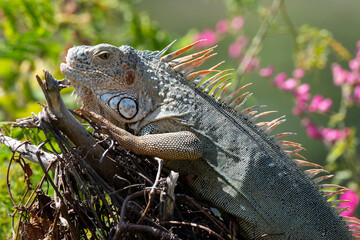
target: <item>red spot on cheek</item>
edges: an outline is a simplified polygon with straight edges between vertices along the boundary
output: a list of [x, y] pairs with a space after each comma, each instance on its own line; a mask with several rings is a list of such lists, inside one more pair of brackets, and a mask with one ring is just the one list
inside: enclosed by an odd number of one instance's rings
[[125, 72], [125, 80], [128, 85], [130, 85], [134, 82], [135, 78], [135, 74], [134, 70], [129, 70]]

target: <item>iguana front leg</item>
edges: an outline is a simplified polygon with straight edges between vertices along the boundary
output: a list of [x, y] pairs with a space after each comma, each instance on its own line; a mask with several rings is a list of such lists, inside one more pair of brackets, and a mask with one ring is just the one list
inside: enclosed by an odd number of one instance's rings
[[[202, 156], [203, 150], [202, 144], [199, 138], [193, 133], [189, 131], [183, 131], [159, 134], [150, 134], [142, 136], [137, 136], [130, 133], [123, 129], [116, 126], [100, 115], [93, 112], [88, 112], [81, 110], [77, 111], [99, 125], [106, 126], [122, 145], [128, 150], [140, 155], [155, 156], [167, 160], [194, 160], [199, 158]], [[101, 132], [106, 134], [106, 130], [101, 130]]]

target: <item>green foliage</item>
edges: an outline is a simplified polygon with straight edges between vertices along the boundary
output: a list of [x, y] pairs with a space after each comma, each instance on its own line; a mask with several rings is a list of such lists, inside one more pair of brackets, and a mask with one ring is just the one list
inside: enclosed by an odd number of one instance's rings
[[0, 98], [0, 120], [8, 120], [22, 117], [32, 111], [37, 113], [40, 108], [33, 103], [40, 100], [41, 94], [34, 80], [34, 74], [41, 72], [42, 68], [50, 69], [53, 73], [59, 74], [58, 67], [65, 49], [75, 44], [96, 44], [102, 42], [109, 42], [116, 45], [128, 44], [138, 48], [149, 49], [159, 49], [169, 42], [167, 33], [160, 31], [145, 12], [138, 12], [133, 6], [131, 1], [71, 1], [65, 4], [61, 4], [54, 1], [10, 0], [8, 1], [0, 1], [1, 20], [0, 45], [0, 81], [1, 85]]
[[360, 170], [356, 160], [357, 156], [357, 152], [356, 148], [359, 143], [356, 137], [356, 129], [352, 128], [348, 137], [340, 141], [336, 142], [334, 146], [330, 150], [327, 156], [328, 168], [329, 171], [338, 171], [334, 182], [339, 184], [343, 184], [345, 183], [353, 189], [357, 189], [359, 180], [360, 182], [359, 175]]
[[334, 39], [332, 35], [328, 30], [324, 29], [320, 29], [306, 25], [303, 25], [299, 30], [296, 40], [296, 50], [294, 58], [296, 63], [296, 67], [307, 70], [310, 70], [314, 68], [322, 69], [326, 66], [329, 55], [332, 51], [342, 58], [348, 60], [351, 58], [351, 54], [339, 43]]

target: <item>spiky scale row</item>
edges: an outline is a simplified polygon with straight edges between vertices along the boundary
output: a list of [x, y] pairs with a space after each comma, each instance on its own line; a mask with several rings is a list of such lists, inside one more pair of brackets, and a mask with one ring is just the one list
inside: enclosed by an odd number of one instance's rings
[[190, 60], [195, 58], [203, 54], [208, 54], [214, 50], [217, 46], [216, 46], [209, 48], [205, 50], [192, 54], [187, 56], [175, 59], [169, 62], [169, 64], [172, 68], [173, 67], [181, 63], [183, 63]]
[[[335, 184], [319, 184], [321, 185], [317, 185], [317, 189], [320, 190], [328, 188], [335, 188], [346, 189], [345, 187]], [[326, 176], [330, 176], [332, 175], [328, 175]]]
[[215, 80], [207, 86], [203, 91], [214, 97], [216, 94], [217, 93], [223, 88], [224, 84], [230, 83], [229, 82], [233, 79], [231, 78], [225, 78], [230, 75], [232, 74], [227, 74], [222, 77]]
[[229, 69], [222, 71], [216, 74], [205, 81], [198, 87], [201, 89], [205, 89], [210, 87], [211, 90], [213, 88], [209, 86], [213, 85], [215, 83], [219, 83], [220, 81], [225, 79], [227, 77], [233, 74], [230, 74], [232, 73], [226, 74], [222, 76], [221, 75], [227, 72], [232, 70], [233, 69]]
[[280, 148], [281, 150], [290, 148], [294, 148], [298, 149], [307, 150], [301, 146], [301, 144], [289, 141], [278, 141], [277, 144]]
[[[217, 46], [180, 58], [174, 59], [203, 40], [200, 40], [190, 45], [169, 54], [160, 59], [164, 62], [168, 62], [173, 68], [175, 72], [178, 72], [184, 76], [186, 81], [191, 82], [206, 93], [213, 97], [220, 102], [223, 98], [227, 89], [231, 86], [230, 78], [226, 79], [230, 74], [222, 75], [231, 69], [223, 71], [215, 70], [222, 62], [209, 69], [191, 73], [196, 68], [202, 64], [214, 54], [207, 56]], [[288, 141], [278, 141], [277, 144], [284, 154], [289, 158], [296, 156], [304, 160], [294, 159], [291, 160], [297, 168], [306, 167], [313, 167], [317, 168], [304, 170], [304, 174], [317, 186], [318, 190], [323, 194], [325, 199], [327, 200], [337, 195], [343, 194], [347, 189], [341, 186], [334, 184], [325, 184], [317, 185], [321, 182], [332, 177], [329, 172], [323, 169], [320, 165], [306, 161], [304, 157], [297, 152], [305, 149], [300, 144]], [[270, 111], [259, 113], [253, 110], [265, 106], [263, 105], [249, 107], [241, 111], [240, 110], [252, 94], [248, 92], [246, 92], [238, 96], [239, 93], [252, 83], [249, 83], [229, 94], [221, 103], [226, 105], [245, 119], [267, 135], [278, 125], [285, 121], [285, 115], [268, 122], [262, 122], [255, 124], [254, 123], [258, 118], [277, 111]], [[360, 220], [353, 218], [347, 218], [343, 217], [344, 221], [348, 226], [355, 239], [359, 239], [360, 229]], [[287, 136], [296, 134], [289, 132], [285, 132], [268, 137], [274, 140]], [[340, 214], [349, 208], [341, 208], [337, 206], [332, 207]], [[166, 52], [174, 42], [172, 43], [156, 55], [160, 57]], [[330, 202], [331, 205], [337, 205], [348, 201], [335, 200]], [[205, 77], [214, 72], [216, 74], [203, 82], [202, 82]], [[316, 176], [321, 173], [328, 174], [312, 179]], [[328, 188], [336, 188], [339, 190], [323, 190]], [[296, 148], [293, 150], [282, 150], [288, 148]]]
[[[253, 84], [251, 83], [249, 83], [236, 90], [227, 96], [223, 102], [224, 104], [229, 105], [231, 101], [235, 98], [235, 96], [248, 86]], [[230, 105], [229, 107], [231, 107]]]
[[190, 74], [186, 76], [186, 80], [190, 82], [194, 80], [196, 77], [203, 76], [205, 77], [210, 73], [220, 72], [220, 70], [203, 70], [201, 71], [195, 72]]
[[330, 175], [332, 174], [328, 175], [325, 175], [312, 180], [314, 183], [315, 184], [317, 184], [325, 180], [333, 177], [335, 175]]
[[211, 52], [207, 52], [202, 56], [189, 62], [186, 62], [176, 66], [173, 68], [175, 72], [178, 72], [184, 75], [192, 71], [201, 65], [205, 62], [210, 58], [216, 55], [217, 53], [212, 54], [208, 56], [208, 54]]
[[214, 82], [211, 87], [210, 89], [211, 89], [209, 93], [212, 97], [217, 98], [219, 95], [223, 90], [226, 86], [230, 86], [232, 78], [227, 78], [227, 79], [219, 81]]
[[224, 96], [227, 90], [231, 85], [231, 82], [229, 82], [225, 84], [225, 82], [221, 87], [219, 86], [218, 90], [215, 96], [217, 101], [220, 101]]
[[296, 133], [290, 132], [283, 132], [285, 133], [276, 134], [272, 136], [270, 136], [270, 138], [275, 140], [276, 139], [281, 138], [285, 136], [296, 135]]
[[[278, 111], [265, 111], [267, 112], [263, 112], [253, 116], [253, 117], [249, 115], [248, 116], [252, 118], [249, 119], [247, 120], [251, 123], [254, 123], [258, 118], [266, 115], [271, 113], [275, 113]], [[278, 134], [279, 136], [273, 138], [276, 139], [274, 138], [278, 138], [281, 136]], [[254, 113], [255, 114], [258, 112]]]
[[176, 40], [175, 40], [172, 42], [167, 46], [156, 54], [155, 56], [160, 57], [176, 42]]
[[308, 169], [310, 170], [305, 170], [304, 173], [309, 179], [313, 179], [312, 178], [320, 173], [323, 173], [324, 172], [329, 174], [329, 172], [323, 169]]
[[296, 159], [292, 159], [293, 163], [298, 167], [300, 168], [301, 167], [314, 167], [321, 168], [323, 167], [317, 164], [313, 163], [303, 160]]
[[354, 239], [360, 239], [360, 220], [358, 219], [357, 218], [344, 216], [343, 219], [343, 221], [345, 221], [349, 228], [349, 229], [353, 235]]
[[320, 192], [325, 196], [325, 200], [326, 198], [327, 200], [337, 195], [341, 195], [346, 191], [348, 190], [346, 189], [342, 189], [335, 191], [329, 190], [325, 190]]
[[349, 200], [332, 200], [334, 201], [329, 201], [330, 205], [335, 206], [333, 205], [338, 205], [344, 203], [348, 203], [352, 201]]

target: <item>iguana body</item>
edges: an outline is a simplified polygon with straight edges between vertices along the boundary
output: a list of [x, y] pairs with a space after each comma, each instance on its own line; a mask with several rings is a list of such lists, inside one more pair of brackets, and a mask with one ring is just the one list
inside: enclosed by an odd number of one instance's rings
[[[324, 193], [318, 190], [322, 185], [317, 186], [308, 178], [324, 170], [310, 170], [304, 173], [296, 165], [317, 166], [300, 160], [290, 160], [288, 156], [297, 155], [297, 150], [285, 152], [279, 148], [289, 146], [300, 149], [300, 144], [284, 141], [276, 142], [266, 134], [282, 121], [280, 117], [272, 122], [253, 124], [256, 111], [252, 108], [238, 111], [248, 97], [247, 93], [237, 97], [238, 91], [223, 100], [222, 96], [229, 84], [225, 71], [218, 73], [199, 87], [193, 85], [209, 73], [218, 72], [214, 67], [209, 70], [189, 73], [208, 58], [212, 48], [183, 58], [173, 59], [192, 46], [187, 47], [161, 58], [162, 52], [137, 51], [128, 46], [115, 47], [107, 44], [101, 44], [93, 47], [87, 46], [75, 47], [69, 50], [66, 64], [62, 64], [61, 71], [71, 82], [84, 104], [83, 109], [95, 112], [119, 127], [118, 132], [120, 142], [128, 149], [140, 154], [162, 157], [166, 162], [166, 166], [186, 176], [190, 187], [196, 197], [209, 202], [221, 210], [235, 217], [240, 228], [239, 233], [250, 239], [255, 239], [267, 234], [267, 239], [353, 239], [352, 234], [344, 221], [325, 199], [324, 195], [329, 197], [344, 190]], [[317, 178], [316, 183], [327, 177]], [[348, 221], [357, 222], [356, 218]], [[276, 137], [288, 134], [281, 134]]]

